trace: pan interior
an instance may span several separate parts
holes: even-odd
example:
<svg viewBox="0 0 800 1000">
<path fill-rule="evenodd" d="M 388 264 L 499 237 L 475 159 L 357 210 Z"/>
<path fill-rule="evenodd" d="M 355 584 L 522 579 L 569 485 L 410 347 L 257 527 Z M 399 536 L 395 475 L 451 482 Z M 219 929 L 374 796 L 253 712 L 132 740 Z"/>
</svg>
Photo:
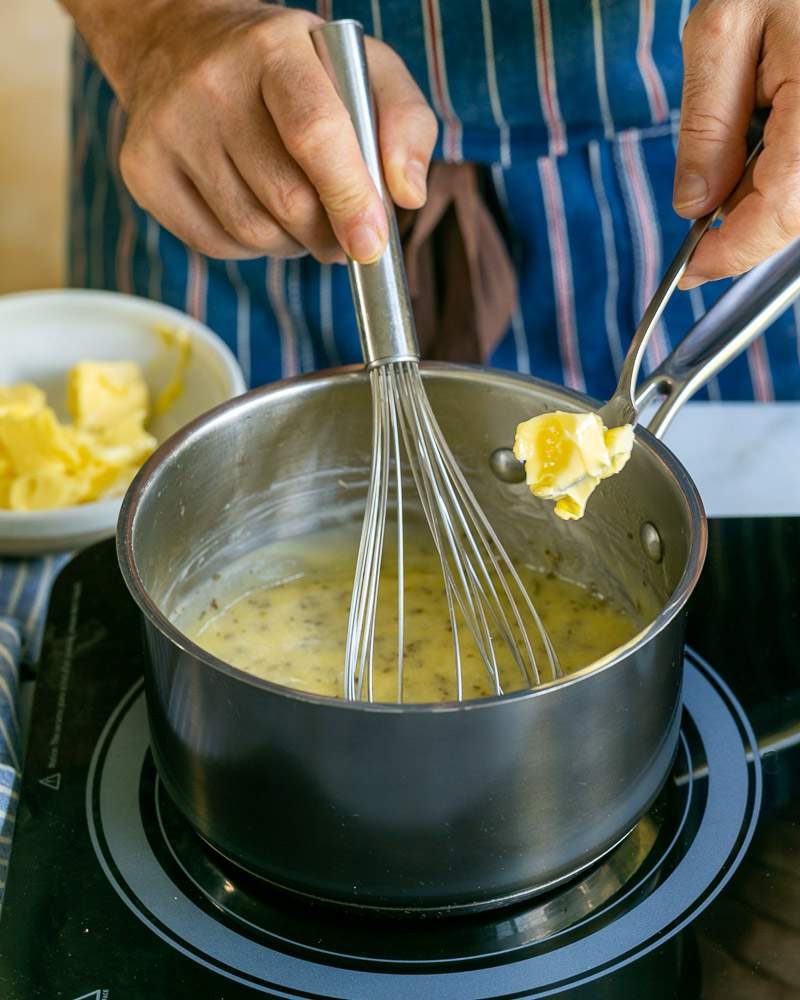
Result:
<svg viewBox="0 0 800 1000">
<path fill-rule="evenodd" d="M 371 438 L 369 386 L 362 374 L 327 375 L 257 392 L 214 413 L 161 454 L 133 494 L 131 553 L 144 590 L 163 615 L 173 620 L 201 585 L 267 543 L 360 522 L 367 488 Z M 676 595 L 695 543 L 690 497 L 657 448 L 640 439 L 624 472 L 600 485 L 583 520 L 563 523 L 523 485 L 509 485 L 496 480 L 487 461 L 493 449 L 509 444 L 518 421 L 545 410 L 580 406 L 572 394 L 536 382 L 479 371 L 443 368 L 426 371 L 426 386 L 444 434 L 486 514 L 512 558 L 546 573 L 554 573 L 607 597 L 647 627 Z M 412 481 L 405 476 L 404 516 L 421 522 Z M 659 558 L 651 558 L 644 540 L 654 528 L 659 541 Z"/>
</svg>

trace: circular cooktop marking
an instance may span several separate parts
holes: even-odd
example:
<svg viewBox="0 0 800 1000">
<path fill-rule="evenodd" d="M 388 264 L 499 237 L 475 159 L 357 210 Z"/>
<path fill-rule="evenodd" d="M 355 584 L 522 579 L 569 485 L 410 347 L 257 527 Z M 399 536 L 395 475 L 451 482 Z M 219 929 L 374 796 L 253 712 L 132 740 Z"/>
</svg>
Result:
<svg viewBox="0 0 800 1000">
<path fill-rule="evenodd" d="M 668 783 L 655 805 L 618 846 L 564 886 L 515 905 L 455 918 L 371 915 L 318 904 L 266 887 L 236 868 L 203 843 L 174 806 L 157 777 L 152 757 L 148 755 L 142 774 L 140 798 L 151 847 L 160 860 L 185 885 L 191 885 L 216 909 L 263 938 L 311 953 L 311 958 L 338 963 L 441 965 L 477 961 L 543 945 L 549 948 L 557 936 L 572 934 L 591 920 L 609 921 L 622 903 L 634 894 L 650 891 L 654 880 L 668 871 L 671 853 L 681 835 L 690 840 L 694 830 L 684 832 L 692 801 L 692 781 Z M 681 733 L 680 748 L 674 772 L 691 776 L 691 759 L 685 735 Z"/>
<path fill-rule="evenodd" d="M 756 740 L 745 714 L 725 682 L 698 656 L 688 653 L 684 685 L 684 709 L 696 727 L 708 765 L 707 799 L 696 835 L 662 883 L 607 924 L 594 930 L 590 923 L 582 934 L 534 955 L 504 956 L 502 964 L 487 962 L 478 968 L 431 971 L 431 966 L 408 964 L 408 972 L 348 968 L 287 954 L 241 934 L 195 904 L 167 874 L 153 852 L 144 829 L 139 802 L 140 776 L 148 748 L 148 730 L 141 682 L 132 688 L 111 716 L 96 746 L 87 781 L 86 806 L 90 835 L 101 866 L 116 892 L 137 917 L 172 947 L 220 975 L 272 995 L 320 1000 L 415 1000 L 421 995 L 442 1000 L 477 1000 L 552 996 L 606 975 L 652 951 L 677 933 L 716 897 L 736 869 L 752 837 L 760 805 L 761 775 Z"/>
</svg>

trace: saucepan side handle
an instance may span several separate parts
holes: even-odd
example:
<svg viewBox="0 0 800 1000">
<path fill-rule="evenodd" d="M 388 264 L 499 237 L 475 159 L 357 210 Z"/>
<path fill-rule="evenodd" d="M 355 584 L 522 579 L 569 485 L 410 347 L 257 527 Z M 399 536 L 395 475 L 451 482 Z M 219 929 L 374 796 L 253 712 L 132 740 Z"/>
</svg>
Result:
<svg viewBox="0 0 800 1000">
<path fill-rule="evenodd" d="M 666 397 L 647 426 L 655 436 L 661 437 L 684 402 L 743 351 L 800 295 L 800 239 L 795 241 L 735 281 L 730 288 L 695 325 L 673 351 L 639 387 L 636 399 L 637 410 L 659 395 Z"/>
</svg>

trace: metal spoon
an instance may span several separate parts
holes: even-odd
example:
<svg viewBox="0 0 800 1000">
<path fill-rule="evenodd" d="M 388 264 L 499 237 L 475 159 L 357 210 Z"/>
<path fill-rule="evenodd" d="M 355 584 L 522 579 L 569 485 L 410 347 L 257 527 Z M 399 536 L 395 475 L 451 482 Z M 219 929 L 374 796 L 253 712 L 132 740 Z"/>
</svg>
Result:
<svg viewBox="0 0 800 1000">
<path fill-rule="evenodd" d="M 625 358 L 616 390 L 608 402 L 596 410 L 605 427 L 609 428 L 636 423 L 643 395 L 637 390 L 640 369 L 649 340 L 666 306 L 684 273 L 700 241 L 707 231 L 724 212 L 730 198 L 715 210 L 697 219 L 691 226 L 648 305 L 636 330 Z M 508 483 L 516 483 L 525 481 L 525 465 L 518 461 L 510 448 L 502 447 L 492 452 L 489 459 L 490 467 L 497 478 Z M 763 148 L 763 139 L 759 139 L 746 160 L 744 175 Z"/>
</svg>

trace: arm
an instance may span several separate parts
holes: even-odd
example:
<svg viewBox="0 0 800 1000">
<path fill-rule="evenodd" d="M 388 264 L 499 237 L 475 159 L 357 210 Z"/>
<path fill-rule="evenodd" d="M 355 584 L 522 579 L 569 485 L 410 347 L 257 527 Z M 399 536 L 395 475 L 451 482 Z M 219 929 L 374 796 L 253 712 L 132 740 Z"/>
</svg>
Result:
<svg viewBox="0 0 800 1000">
<path fill-rule="evenodd" d="M 343 261 L 342 248 L 364 264 L 377 258 L 385 246 L 388 220 L 362 158 L 350 120 L 315 52 L 308 30 L 321 20 L 310 13 L 249 0 L 62 0 L 126 111 L 127 127 L 120 159 L 122 175 L 135 200 L 185 243 L 210 256 L 228 258 L 313 254 L 320 262 Z M 380 144 L 388 188 L 398 205 L 414 209 L 425 202 L 425 177 L 436 136 L 436 120 L 402 61 L 387 45 L 370 38 L 366 47 L 380 125 Z"/>
<path fill-rule="evenodd" d="M 800 0 L 700 0 L 686 23 L 683 40 L 685 71 L 674 201 L 677 212 L 687 218 L 695 218 L 719 206 L 736 186 L 744 164 L 746 130 L 755 105 L 772 107 L 764 135 L 764 148 L 720 228 L 707 232 L 679 286 L 686 289 L 714 279 L 744 272 L 800 235 Z"/>
</svg>

